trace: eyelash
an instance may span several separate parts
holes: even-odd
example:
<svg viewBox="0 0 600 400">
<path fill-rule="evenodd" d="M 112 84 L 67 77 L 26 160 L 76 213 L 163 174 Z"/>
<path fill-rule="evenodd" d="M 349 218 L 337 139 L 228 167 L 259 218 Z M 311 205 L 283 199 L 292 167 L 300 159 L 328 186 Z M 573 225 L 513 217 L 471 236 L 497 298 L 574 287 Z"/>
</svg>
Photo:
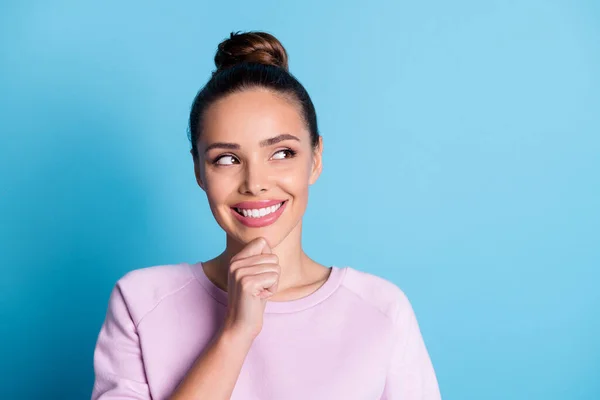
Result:
<svg viewBox="0 0 600 400">
<path fill-rule="evenodd" d="M 231 157 L 237 160 L 237 159 L 234 155 L 230 154 L 224 154 L 219 156 L 212 161 L 212 164 L 218 166 L 227 166 L 232 164 L 218 164 L 219 160 L 220 160 L 225 157 Z M 285 152 L 289 153 L 289 157 L 284 158 L 287 159 L 295 157 L 297 153 L 296 151 L 289 148 L 285 148 L 285 149 L 278 150 L 278 151 L 273 154 L 276 154 L 281 152 Z"/>
</svg>

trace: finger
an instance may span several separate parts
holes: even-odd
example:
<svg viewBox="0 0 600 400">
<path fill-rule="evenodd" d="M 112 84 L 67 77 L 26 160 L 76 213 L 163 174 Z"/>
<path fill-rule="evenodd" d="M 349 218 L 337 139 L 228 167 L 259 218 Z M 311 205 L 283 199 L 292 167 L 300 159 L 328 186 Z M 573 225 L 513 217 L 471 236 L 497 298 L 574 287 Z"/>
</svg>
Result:
<svg viewBox="0 0 600 400">
<path fill-rule="evenodd" d="M 278 264 L 266 263 L 254 265 L 241 267 L 232 272 L 233 276 L 237 282 L 241 282 L 244 277 L 248 276 L 252 276 L 267 272 L 273 272 L 279 275 L 281 270 L 280 266 Z"/>
<path fill-rule="evenodd" d="M 277 291 L 277 289 L 279 281 L 279 273 L 277 273 L 275 281 L 269 286 L 263 284 L 263 288 L 261 292 L 259 292 L 259 297 L 264 298 L 268 298 L 274 295 Z"/>
<path fill-rule="evenodd" d="M 262 250 L 262 254 L 272 254 L 272 250 L 267 240 L 263 236 L 264 242 L 264 246 Z"/>
<path fill-rule="evenodd" d="M 269 297 L 273 295 L 278 292 L 278 289 L 279 277 L 276 282 L 272 286 L 268 288 L 269 294 L 267 297 Z"/>
<path fill-rule="evenodd" d="M 262 254 L 270 254 L 271 250 L 265 238 L 259 237 L 249 242 L 239 253 L 232 257 L 231 262 L 239 259 L 246 258 L 250 256 Z"/>
<path fill-rule="evenodd" d="M 253 265 L 264 264 L 278 264 L 279 262 L 278 256 L 274 254 L 258 254 L 260 255 L 255 255 L 244 258 L 238 259 L 231 262 L 230 267 L 230 271 L 234 271 L 240 268 L 249 267 Z"/>
<path fill-rule="evenodd" d="M 265 294 L 263 292 L 267 292 L 266 294 L 273 294 L 271 289 L 277 282 L 279 278 L 279 274 L 274 272 L 265 272 L 255 275 L 249 275 L 245 276 L 241 279 L 240 283 L 244 291 L 252 294 L 253 296 L 258 297 Z"/>
</svg>

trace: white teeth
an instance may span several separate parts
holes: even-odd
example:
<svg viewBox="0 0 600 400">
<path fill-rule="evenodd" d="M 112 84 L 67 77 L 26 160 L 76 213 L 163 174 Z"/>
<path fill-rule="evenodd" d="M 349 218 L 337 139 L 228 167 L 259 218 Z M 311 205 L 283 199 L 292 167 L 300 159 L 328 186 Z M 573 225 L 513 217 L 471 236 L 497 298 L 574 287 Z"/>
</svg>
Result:
<svg viewBox="0 0 600 400">
<path fill-rule="evenodd" d="M 235 209 L 239 212 L 246 217 L 255 218 L 263 217 L 264 216 L 274 212 L 278 209 L 279 209 L 282 204 L 281 202 L 280 204 L 274 205 L 269 207 L 257 209 Z"/>
</svg>

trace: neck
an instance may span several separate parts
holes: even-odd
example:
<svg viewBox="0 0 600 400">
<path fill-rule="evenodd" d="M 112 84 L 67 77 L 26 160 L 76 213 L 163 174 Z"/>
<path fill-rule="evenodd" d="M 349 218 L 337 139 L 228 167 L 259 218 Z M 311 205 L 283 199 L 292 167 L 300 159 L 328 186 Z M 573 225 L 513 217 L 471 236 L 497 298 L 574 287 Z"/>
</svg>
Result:
<svg viewBox="0 0 600 400">
<path fill-rule="evenodd" d="M 281 273 L 278 286 L 278 292 L 283 292 L 289 289 L 295 288 L 304 284 L 311 279 L 311 272 L 314 277 L 314 268 L 315 263 L 306 255 L 302 248 L 301 242 L 302 222 L 300 222 L 276 247 L 272 248 L 272 252 L 277 255 L 281 269 Z M 227 276 L 229 264 L 229 260 L 243 248 L 245 244 L 239 242 L 228 235 L 225 251 L 216 258 L 221 278 L 221 282 L 227 282 Z"/>
</svg>

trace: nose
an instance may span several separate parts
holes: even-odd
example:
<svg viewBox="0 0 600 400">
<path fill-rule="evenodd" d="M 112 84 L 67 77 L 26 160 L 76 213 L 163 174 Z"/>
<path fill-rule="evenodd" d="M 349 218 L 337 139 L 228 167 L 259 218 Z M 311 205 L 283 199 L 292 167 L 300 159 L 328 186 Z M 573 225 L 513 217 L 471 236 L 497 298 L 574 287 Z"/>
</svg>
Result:
<svg viewBox="0 0 600 400">
<path fill-rule="evenodd" d="M 242 194 L 255 196 L 261 193 L 268 191 L 270 187 L 270 178 L 268 172 L 267 166 L 259 162 L 252 162 L 254 163 L 247 162 L 244 172 L 244 178 L 240 186 L 240 193 Z"/>
</svg>

